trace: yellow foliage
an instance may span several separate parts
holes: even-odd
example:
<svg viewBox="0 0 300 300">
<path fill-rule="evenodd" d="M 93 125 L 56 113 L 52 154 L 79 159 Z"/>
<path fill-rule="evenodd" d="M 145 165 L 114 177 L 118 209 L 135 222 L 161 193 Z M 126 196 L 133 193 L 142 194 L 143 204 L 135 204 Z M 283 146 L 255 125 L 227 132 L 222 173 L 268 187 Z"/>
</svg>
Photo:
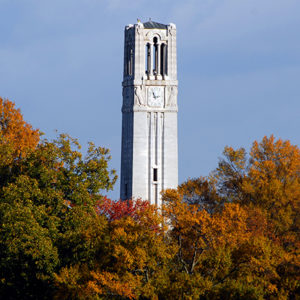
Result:
<svg viewBox="0 0 300 300">
<path fill-rule="evenodd" d="M 122 282 L 117 274 L 113 274 L 109 272 L 95 272 L 93 271 L 89 274 L 92 276 L 92 280 L 88 281 L 87 288 L 88 293 L 94 293 L 100 295 L 115 295 L 126 297 L 130 299 L 134 299 L 136 298 L 133 293 L 133 289 L 134 285 L 133 282 Z"/>
</svg>

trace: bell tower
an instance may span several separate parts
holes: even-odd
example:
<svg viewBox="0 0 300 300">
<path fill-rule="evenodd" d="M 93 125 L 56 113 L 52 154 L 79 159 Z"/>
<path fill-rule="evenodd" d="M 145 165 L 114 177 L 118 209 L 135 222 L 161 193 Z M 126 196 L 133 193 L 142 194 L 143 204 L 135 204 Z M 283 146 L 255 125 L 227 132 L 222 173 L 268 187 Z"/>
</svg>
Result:
<svg viewBox="0 0 300 300">
<path fill-rule="evenodd" d="M 121 200 L 133 198 L 147 200 L 152 204 L 161 205 L 160 191 L 169 188 L 177 188 L 178 182 L 178 157 L 177 134 L 177 85 L 176 28 L 174 24 L 165 25 L 149 20 L 148 22 L 125 26 L 124 60 L 123 89 L 122 122 L 121 182 L 120 195 Z"/>
</svg>

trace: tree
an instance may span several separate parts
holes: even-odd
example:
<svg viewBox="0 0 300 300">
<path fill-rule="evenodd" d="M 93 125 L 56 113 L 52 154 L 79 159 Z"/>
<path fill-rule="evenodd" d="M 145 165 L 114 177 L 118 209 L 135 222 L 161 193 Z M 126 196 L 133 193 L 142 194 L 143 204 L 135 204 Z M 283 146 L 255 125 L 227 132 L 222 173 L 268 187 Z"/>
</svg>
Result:
<svg viewBox="0 0 300 300">
<path fill-rule="evenodd" d="M 111 189 L 116 179 L 115 170 L 108 171 L 109 150 L 102 148 L 97 148 L 91 143 L 85 159 L 79 151 L 80 146 L 77 141 L 66 135 L 61 135 L 58 139 L 52 142 L 45 140 L 40 142 L 38 146 L 24 157 L 20 157 L 17 163 L 11 162 L 12 170 L 7 179 L 7 184 L 1 187 L 0 219 L 1 223 L 0 246 L 1 252 L 0 263 L 1 275 L 0 294 L 7 299 L 50 298 L 55 288 L 53 281 L 55 272 L 57 272 L 63 267 L 81 262 L 91 263 L 93 257 L 105 238 L 106 219 L 97 217 L 95 207 L 96 203 L 102 197 L 99 191 Z M 95 238 L 89 239 L 92 234 Z"/>
<path fill-rule="evenodd" d="M 225 200 L 221 196 L 216 185 L 216 180 L 212 177 L 208 178 L 202 177 L 198 177 L 200 178 L 189 179 L 185 182 L 178 186 L 178 193 L 183 197 L 185 202 L 191 204 L 197 204 L 201 206 L 201 207 L 209 212 L 212 212 L 223 204 Z"/>
<path fill-rule="evenodd" d="M 85 297 L 101 297 L 104 299 L 110 299 L 114 297 L 137 299 L 141 297 L 156 299 L 168 285 L 167 267 L 169 260 L 174 256 L 174 250 L 172 246 L 168 244 L 165 234 L 167 229 L 162 225 L 163 219 L 156 207 L 140 200 L 124 202 L 120 201 L 114 202 L 104 197 L 102 204 L 100 200 L 98 213 L 104 214 L 108 221 L 109 237 L 110 237 L 106 250 L 106 257 L 101 259 L 95 257 L 95 264 L 91 269 L 86 265 L 80 268 L 78 265 L 63 269 L 57 276 L 57 284 L 59 288 L 59 298 L 65 295 L 63 299 L 67 299 L 75 288 L 80 285 L 84 295 L 81 294 L 82 300 Z"/>
<path fill-rule="evenodd" d="M 40 134 L 38 130 L 34 130 L 31 125 L 25 122 L 21 113 L 20 110 L 15 108 L 15 104 L 7 99 L 5 100 L 0 97 L 0 166 L 5 166 L 12 162 L 12 160 L 24 157 L 32 150 L 36 147 L 39 141 Z"/>
<path fill-rule="evenodd" d="M 226 203 L 221 210 L 210 212 L 206 211 L 201 204 L 190 204 L 185 201 L 184 197 L 174 190 L 166 190 L 163 199 L 167 205 L 164 209 L 165 217 L 169 220 L 171 229 L 169 233 L 171 239 L 178 249 L 169 274 L 171 283 L 166 294 L 173 298 L 180 297 L 184 299 L 255 299 L 272 295 L 277 288 L 273 283 L 278 277 L 276 270 L 276 262 L 281 256 L 280 249 L 269 240 L 265 234 L 267 228 L 265 217 L 260 214 L 260 218 L 256 218 L 259 212 L 247 211 L 238 204 Z"/>
<path fill-rule="evenodd" d="M 134 200 L 136 201 L 131 200 L 125 201 L 120 200 L 118 201 L 114 201 L 105 197 L 98 201 L 98 202 L 96 206 L 97 213 L 101 215 L 105 215 L 109 222 L 121 219 L 125 217 L 131 216 L 135 219 L 138 218 L 138 214 L 143 211 L 149 209 L 149 205 L 150 205 L 148 201 L 144 201 L 140 199 Z"/>
<path fill-rule="evenodd" d="M 248 206 L 257 206 L 264 210 L 274 225 L 274 234 L 284 234 L 294 227 L 299 227 L 299 213 L 300 185 L 300 151 L 298 147 L 291 145 L 289 141 L 275 140 L 274 135 L 269 138 L 264 137 L 261 143 L 255 141 L 251 149 L 249 160 L 244 149 L 235 150 L 230 147 L 226 147 L 224 151 L 225 158 L 220 161 L 219 166 L 215 173 L 215 177 L 222 193 L 226 196 L 229 201 L 233 201 Z"/>
<path fill-rule="evenodd" d="M 171 289 L 177 294 L 187 298 L 200 297 L 204 299 L 226 299 L 239 298 L 254 299 L 271 297 L 285 299 L 295 297 L 300 290 L 299 239 L 300 153 L 298 147 L 291 145 L 289 141 L 277 140 L 273 136 L 254 143 L 248 157 L 244 148 L 236 149 L 225 147 L 224 158 L 220 160 L 218 168 L 207 178 L 192 179 L 181 185 L 177 191 L 165 191 L 164 200 L 166 204 L 166 217 L 171 223 L 170 235 L 179 248 L 174 263 L 177 271 L 172 275 L 177 284 Z"/>
<path fill-rule="evenodd" d="M 67 135 L 61 135 L 54 141 L 43 140 L 39 142 L 39 132 L 23 121 L 22 116 L 12 103 L 1 99 L 0 166 L 0 293 L 2 298 L 12 299 L 213 299 L 296 299 L 300 290 L 299 237 L 300 155 L 299 148 L 272 136 L 254 143 L 248 156 L 243 148 L 237 149 L 226 147 L 217 169 L 208 176 L 187 180 L 175 190 L 166 190 L 162 196 L 164 205 L 161 210 L 145 201 L 113 201 L 102 195 L 102 191 L 112 189 L 117 178 L 114 170 L 109 170 L 110 151 L 90 143 L 86 156 L 81 155 L 79 142 Z"/>
</svg>

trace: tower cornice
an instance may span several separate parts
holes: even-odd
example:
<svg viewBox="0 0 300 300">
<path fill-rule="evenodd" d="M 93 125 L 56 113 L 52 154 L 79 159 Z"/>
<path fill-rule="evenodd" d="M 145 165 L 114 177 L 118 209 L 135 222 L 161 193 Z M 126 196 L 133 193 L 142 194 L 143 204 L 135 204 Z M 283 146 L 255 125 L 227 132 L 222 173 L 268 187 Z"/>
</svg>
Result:
<svg viewBox="0 0 300 300">
<path fill-rule="evenodd" d="M 122 83 L 123 88 L 124 87 L 135 86 L 145 85 L 143 86 L 166 86 L 170 85 L 174 86 L 178 86 L 178 80 L 124 80 Z"/>
</svg>

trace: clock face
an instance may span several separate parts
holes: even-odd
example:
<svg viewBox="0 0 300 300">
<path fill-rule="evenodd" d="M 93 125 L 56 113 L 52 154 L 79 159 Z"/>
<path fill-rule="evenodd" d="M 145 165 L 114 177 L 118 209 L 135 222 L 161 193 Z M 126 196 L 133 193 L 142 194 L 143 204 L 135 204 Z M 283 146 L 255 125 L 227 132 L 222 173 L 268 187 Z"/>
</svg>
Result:
<svg viewBox="0 0 300 300">
<path fill-rule="evenodd" d="M 163 88 L 161 87 L 153 86 L 148 88 L 148 96 L 147 94 L 148 101 L 147 101 L 149 106 L 154 107 L 163 107 L 164 102 L 163 99 Z"/>
</svg>

